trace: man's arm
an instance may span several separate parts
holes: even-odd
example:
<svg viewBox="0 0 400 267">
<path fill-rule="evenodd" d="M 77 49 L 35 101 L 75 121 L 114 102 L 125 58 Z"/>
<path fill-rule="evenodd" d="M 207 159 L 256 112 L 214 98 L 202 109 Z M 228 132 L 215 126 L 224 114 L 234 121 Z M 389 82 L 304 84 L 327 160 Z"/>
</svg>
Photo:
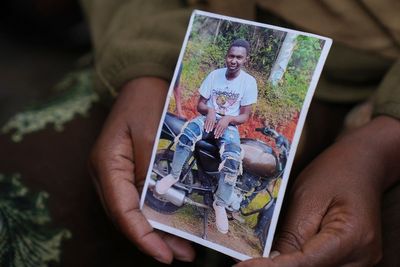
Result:
<svg viewBox="0 0 400 267">
<path fill-rule="evenodd" d="M 198 112 L 206 117 L 204 128 L 207 133 L 211 132 L 214 128 L 216 121 L 216 114 L 215 109 L 212 108 L 207 105 L 207 101 L 209 100 L 202 96 L 200 96 L 197 107 Z"/>
<path fill-rule="evenodd" d="M 248 105 L 246 106 L 241 106 L 240 109 L 240 114 L 237 116 L 227 116 L 230 117 L 230 124 L 239 125 L 244 123 L 247 122 L 250 117 L 250 115 L 252 111 L 253 105 Z"/>
<path fill-rule="evenodd" d="M 215 112 L 215 110 L 207 105 L 207 103 L 208 99 L 200 95 L 197 107 L 197 111 L 201 114 L 205 116 L 207 116 L 209 112 Z"/>
</svg>

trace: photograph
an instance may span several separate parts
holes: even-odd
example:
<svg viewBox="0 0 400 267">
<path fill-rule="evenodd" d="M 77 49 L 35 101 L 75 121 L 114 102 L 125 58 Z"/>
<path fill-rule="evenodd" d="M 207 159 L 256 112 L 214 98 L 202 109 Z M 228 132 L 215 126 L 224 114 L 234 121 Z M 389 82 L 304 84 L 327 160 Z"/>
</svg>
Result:
<svg viewBox="0 0 400 267">
<path fill-rule="evenodd" d="M 269 255 L 291 167 L 309 105 L 331 44 L 331 39 L 320 36 L 264 24 L 223 16 L 201 11 L 193 12 L 170 88 L 157 136 L 141 200 L 141 209 L 153 227 L 206 246 L 241 260 Z"/>
</svg>

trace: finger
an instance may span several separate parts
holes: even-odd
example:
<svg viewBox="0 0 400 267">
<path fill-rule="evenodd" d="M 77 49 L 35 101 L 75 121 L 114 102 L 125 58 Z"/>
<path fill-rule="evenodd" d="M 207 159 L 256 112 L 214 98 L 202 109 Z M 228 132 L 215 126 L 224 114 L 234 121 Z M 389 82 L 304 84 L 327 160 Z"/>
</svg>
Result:
<svg viewBox="0 0 400 267">
<path fill-rule="evenodd" d="M 329 235 L 325 234 L 319 234 L 306 243 L 304 247 L 299 250 L 289 253 L 280 255 L 273 258 L 260 258 L 248 260 L 234 266 L 237 267 L 276 267 L 301 267 L 305 266 L 310 267 L 318 267 L 322 266 L 327 267 L 332 267 L 343 266 L 343 258 L 339 257 L 340 253 L 337 248 L 339 247 L 338 238 L 333 235 Z"/>
<path fill-rule="evenodd" d="M 252 258 L 254 259 L 247 260 L 234 265 L 233 267 L 266 267 L 275 266 L 271 259 L 267 258 Z"/>
<path fill-rule="evenodd" d="M 273 247 L 273 248 L 281 253 L 289 253 L 295 251 L 300 250 L 302 246 L 309 238 L 317 233 L 319 227 L 322 220 L 323 215 L 318 213 L 309 206 L 305 205 L 296 205 L 292 201 L 291 207 L 286 215 L 283 223 L 277 235 L 277 239 Z"/>
<path fill-rule="evenodd" d="M 291 194 L 287 205 L 287 209 L 277 233 L 277 239 L 272 248 L 284 254 L 300 250 L 304 243 L 318 233 L 322 221 L 327 212 L 331 199 L 321 193 L 321 188 L 318 193 L 312 194 L 312 186 L 307 184 L 307 173 L 303 174 L 299 176 L 294 186 L 295 190 Z"/>
<path fill-rule="evenodd" d="M 280 255 L 280 252 L 275 250 L 276 251 L 272 251 L 269 256 L 269 258 L 273 259 L 274 258 Z"/>
<path fill-rule="evenodd" d="M 215 139 L 218 139 L 220 136 L 220 128 L 217 124 L 217 127 L 215 127 L 214 135 Z"/>
<path fill-rule="evenodd" d="M 147 173 L 147 168 L 150 160 L 158 123 L 157 117 L 159 117 L 161 110 L 157 110 L 155 115 L 149 116 L 152 118 L 146 119 L 146 127 L 139 129 L 131 129 L 132 139 L 139 138 L 134 135 L 140 135 L 141 142 L 136 142 L 133 147 L 135 158 L 135 180 L 136 188 L 142 188 L 144 183 L 145 177 Z M 175 258 L 182 261 L 192 261 L 195 256 L 195 252 L 189 242 L 178 237 L 159 231 L 155 231 L 162 239 L 171 251 L 174 259 Z M 151 244 L 153 251 L 156 247 L 156 250 L 161 249 L 155 244 Z M 161 260 L 158 258 L 159 261 L 164 262 L 169 262 Z"/>
<path fill-rule="evenodd" d="M 226 128 L 221 126 L 219 131 L 218 138 L 222 137 L 224 133 Z"/>
<path fill-rule="evenodd" d="M 214 138 L 216 139 L 220 138 L 219 137 L 220 126 L 217 124 L 214 131 Z"/>
<path fill-rule="evenodd" d="M 216 127 L 216 129 L 217 135 L 216 133 L 216 138 L 220 138 L 222 135 L 225 129 L 224 125 L 223 127 L 219 122 Z"/>
<path fill-rule="evenodd" d="M 102 179 L 102 188 L 111 217 L 119 229 L 134 243 L 138 246 L 138 248 L 151 256 L 164 263 L 170 263 L 173 258 L 173 253 L 171 250 L 154 230 L 142 213 L 139 206 L 139 195 L 134 186 L 130 178 L 122 171 L 115 171 L 105 175 L 113 178 L 111 179 Z"/>
<path fill-rule="evenodd" d="M 104 202 L 105 207 L 114 223 L 138 248 L 162 262 L 169 263 L 173 260 L 173 252 L 166 243 L 153 229 L 139 209 L 139 193 L 137 187 L 143 184 L 149 161 L 149 156 L 165 98 L 166 90 L 160 90 L 168 85 L 163 81 L 149 78 L 136 80 L 127 84 L 121 92 L 103 128 L 102 133 L 98 140 L 93 153 L 91 162 L 97 187 Z M 131 114 L 142 114 L 140 118 Z M 134 153 L 136 166 L 133 163 Z M 153 86 L 147 86 L 149 81 Z"/>
<path fill-rule="evenodd" d="M 129 136 L 120 139 L 118 134 L 116 138 L 121 140 L 107 143 L 114 149 L 112 150 L 104 144 L 107 152 L 102 155 L 103 159 L 99 161 L 99 177 L 100 187 L 105 201 L 104 201 L 112 219 L 116 225 L 127 238 L 137 245 L 139 249 L 143 251 L 163 263 L 170 263 L 173 258 L 173 252 L 168 246 L 154 230 L 142 213 L 139 206 L 139 194 L 134 185 L 134 170 L 132 161 L 128 151 L 132 146 Z"/>
<path fill-rule="evenodd" d="M 215 121 L 213 120 L 209 120 L 208 123 L 208 128 L 207 129 L 208 133 L 212 131 L 214 129 L 215 125 Z"/>
<path fill-rule="evenodd" d="M 204 130 L 208 133 L 209 132 L 208 129 L 209 129 L 208 124 L 209 122 L 206 118 L 204 125 Z"/>
<path fill-rule="evenodd" d="M 364 246 L 362 239 L 357 234 L 358 230 L 348 222 L 353 221 L 344 215 L 336 212 L 337 208 L 332 208 L 321 223 L 321 228 L 318 233 L 306 239 L 298 249 L 293 248 L 302 242 L 298 237 L 296 241 L 293 239 L 284 240 L 279 247 L 291 252 L 278 256 L 272 259 L 276 266 L 306 266 L 313 267 L 324 266 L 328 267 L 343 266 L 349 267 L 352 266 L 370 266 L 371 262 L 376 263 L 379 259 L 379 255 L 376 259 L 376 253 L 368 253 L 368 250 L 362 250 L 365 252 L 361 255 L 357 255 L 358 246 Z"/>
<path fill-rule="evenodd" d="M 173 258 L 173 252 L 169 247 L 153 229 L 141 212 L 139 205 L 139 193 L 134 183 L 142 183 L 145 171 L 144 170 L 143 164 L 148 164 L 148 156 L 144 155 L 145 159 L 138 155 L 138 162 L 136 169 L 134 169 L 133 160 L 132 141 L 128 130 L 119 124 L 116 118 L 112 123 L 107 122 L 99 139 L 99 144 L 95 146 L 102 148 L 98 155 L 96 168 L 99 186 L 106 208 L 111 218 L 115 224 L 127 238 L 137 245 L 138 248 L 163 263 L 170 263 Z M 135 180 L 134 172 L 143 177 Z"/>
<path fill-rule="evenodd" d="M 181 261 L 187 262 L 191 262 L 194 260 L 195 256 L 195 252 L 190 242 L 179 237 L 162 232 L 160 232 L 160 234 L 163 239 L 166 243 L 171 249 L 175 258 Z"/>
<path fill-rule="evenodd" d="M 206 132 L 208 133 L 212 131 L 212 125 L 211 127 L 212 124 L 209 119 L 208 121 L 207 119 L 206 123 L 205 127 L 206 125 Z"/>
<path fill-rule="evenodd" d="M 273 263 L 277 266 L 288 267 L 296 266 L 319 267 L 319 266 L 330 267 L 343 266 L 347 263 L 352 263 L 353 259 L 351 256 L 351 251 L 346 243 L 348 243 L 345 236 L 341 232 L 341 230 L 331 228 L 314 236 L 308 241 L 304 245 L 300 250 L 287 254 L 283 254 L 272 259 Z M 354 263 L 354 266 L 366 266 L 362 263 Z"/>
<path fill-rule="evenodd" d="M 220 138 L 223 134 L 224 130 L 225 129 L 221 128 L 218 134 L 218 138 Z"/>
</svg>

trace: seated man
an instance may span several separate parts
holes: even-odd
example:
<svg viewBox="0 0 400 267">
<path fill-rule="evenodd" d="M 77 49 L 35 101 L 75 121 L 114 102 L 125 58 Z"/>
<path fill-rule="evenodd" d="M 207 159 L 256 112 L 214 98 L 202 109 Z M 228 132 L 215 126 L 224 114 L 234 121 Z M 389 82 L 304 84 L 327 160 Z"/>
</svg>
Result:
<svg viewBox="0 0 400 267">
<path fill-rule="evenodd" d="M 248 120 L 252 109 L 252 105 L 257 102 L 257 88 L 256 79 L 241 69 L 249 57 L 249 43 L 241 38 L 233 42 L 227 51 L 226 60 L 226 68 L 217 69 L 211 72 L 203 82 L 199 90 L 200 96 L 197 109 L 201 115 L 190 121 L 183 129 L 181 133 L 176 139 L 177 143 L 176 148 L 171 166 L 171 173 L 157 182 L 155 190 L 159 194 L 165 194 L 171 186 L 178 181 L 183 167 L 186 162 L 191 156 L 197 141 L 202 140 L 203 134 L 213 132 L 215 138 L 220 149 L 220 153 L 222 161 L 219 168 L 220 172 L 218 187 L 213 205 L 215 212 L 217 229 L 222 233 L 227 233 L 229 228 L 226 211 L 226 207 L 230 206 L 232 201 L 232 196 L 237 177 L 240 173 L 241 159 L 240 137 L 236 125 L 243 124 Z"/>
</svg>

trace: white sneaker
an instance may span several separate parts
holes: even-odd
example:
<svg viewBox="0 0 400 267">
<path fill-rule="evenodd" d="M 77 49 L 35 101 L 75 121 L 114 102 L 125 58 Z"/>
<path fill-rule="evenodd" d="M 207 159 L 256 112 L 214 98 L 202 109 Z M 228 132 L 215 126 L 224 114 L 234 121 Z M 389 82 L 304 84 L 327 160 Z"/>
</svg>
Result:
<svg viewBox="0 0 400 267">
<path fill-rule="evenodd" d="M 156 183 L 155 190 L 158 194 L 162 195 L 166 193 L 177 181 L 178 183 L 178 179 L 176 179 L 170 174 L 168 174 L 168 175 L 164 177 Z"/>
<path fill-rule="evenodd" d="M 216 202 L 216 201 L 213 202 L 213 206 L 215 213 L 217 230 L 223 234 L 227 234 L 229 229 L 229 225 L 226 211 L 225 207 L 217 205 Z"/>
</svg>

